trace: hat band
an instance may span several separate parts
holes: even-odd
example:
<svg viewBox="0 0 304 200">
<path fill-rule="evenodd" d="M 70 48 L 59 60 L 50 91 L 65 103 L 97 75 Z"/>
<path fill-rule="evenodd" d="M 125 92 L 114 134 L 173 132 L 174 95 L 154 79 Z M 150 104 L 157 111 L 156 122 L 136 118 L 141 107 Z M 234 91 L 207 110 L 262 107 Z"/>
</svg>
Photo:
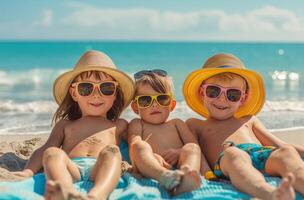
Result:
<svg viewBox="0 0 304 200">
<path fill-rule="evenodd" d="M 234 68 L 231 66 L 217 66 L 219 67 L 215 67 L 218 68 Z"/>
</svg>

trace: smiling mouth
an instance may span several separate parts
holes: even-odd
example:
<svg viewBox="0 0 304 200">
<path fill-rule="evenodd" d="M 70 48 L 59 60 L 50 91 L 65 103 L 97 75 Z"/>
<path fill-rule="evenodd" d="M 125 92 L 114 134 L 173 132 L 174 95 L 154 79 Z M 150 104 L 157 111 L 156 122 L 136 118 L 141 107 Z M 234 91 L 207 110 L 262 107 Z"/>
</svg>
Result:
<svg viewBox="0 0 304 200">
<path fill-rule="evenodd" d="M 156 111 L 153 112 L 149 114 L 152 115 L 160 114 L 162 112 Z"/>
<path fill-rule="evenodd" d="M 90 103 L 91 106 L 98 107 L 104 104 L 102 103 Z"/>
<path fill-rule="evenodd" d="M 224 110 L 229 108 L 225 106 L 222 106 L 214 105 L 214 107 L 220 110 Z"/>
</svg>

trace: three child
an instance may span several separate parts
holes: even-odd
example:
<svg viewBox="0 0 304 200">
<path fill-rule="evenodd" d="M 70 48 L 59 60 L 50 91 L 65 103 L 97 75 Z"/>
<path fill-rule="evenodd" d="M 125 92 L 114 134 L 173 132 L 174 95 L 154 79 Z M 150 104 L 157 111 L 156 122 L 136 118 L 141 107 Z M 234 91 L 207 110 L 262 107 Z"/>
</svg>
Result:
<svg viewBox="0 0 304 200">
<path fill-rule="evenodd" d="M 186 102 L 194 110 L 208 120 L 191 119 L 187 120 L 187 123 L 193 133 L 197 136 L 202 152 L 206 157 L 216 176 L 220 178 L 230 179 L 233 185 L 240 190 L 253 196 L 265 199 L 294 199 L 295 196 L 293 186 L 297 192 L 304 194 L 304 163 L 301 158 L 304 154 L 304 147 L 293 145 L 288 145 L 283 141 L 271 134 L 254 115 L 262 108 L 265 98 L 263 81 L 259 74 L 253 71 L 246 69 L 240 60 L 236 57 L 230 54 L 217 54 L 206 61 L 202 69 L 192 72 L 187 78 L 184 83 L 183 90 Z M 265 180 L 263 174 L 267 174 L 271 176 L 280 176 L 283 178 L 281 184 L 276 188 L 268 184 Z"/>
<path fill-rule="evenodd" d="M 54 116 L 55 125 L 46 143 L 32 154 L 24 170 L 14 174 L 23 177 L 30 177 L 43 167 L 47 178 L 45 199 L 67 199 L 71 197 L 78 199 L 106 199 L 118 183 L 121 172 L 121 157 L 118 146 L 121 138 L 125 137 L 127 132 L 133 171 L 156 180 L 173 195 L 189 192 L 200 187 L 201 183 L 200 174 L 204 174 L 211 167 L 218 178 L 230 179 L 236 188 L 253 196 L 265 199 L 294 199 L 294 190 L 304 194 L 304 163 L 300 156 L 304 157 L 304 150 L 303 146 L 288 145 L 270 133 L 255 116 L 263 106 L 265 96 L 262 78 L 256 72 L 246 69 L 238 58 L 230 54 L 218 54 L 208 59 L 202 69 L 192 72 L 185 81 L 183 89 L 186 102 L 194 110 L 208 120 L 190 119 L 185 123 L 179 119 L 168 120 L 170 113 L 174 108 L 176 103 L 173 97 L 173 84 L 166 71 L 157 69 L 139 71 L 134 75 L 135 85 L 128 75 L 118 70 L 110 58 L 101 52 L 88 51 L 80 59 L 74 69 L 59 76 L 54 83 L 54 97 L 59 106 Z M 94 182 L 93 187 L 85 197 L 73 188 L 73 181 L 90 180 Z M 131 107 L 139 117 L 129 123 L 118 117 L 132 100 Z M 264 178 L 265 174 L 272 176 L 282 176 L 282 181 L 278 188 L 268 185 Z"/>
</svg>

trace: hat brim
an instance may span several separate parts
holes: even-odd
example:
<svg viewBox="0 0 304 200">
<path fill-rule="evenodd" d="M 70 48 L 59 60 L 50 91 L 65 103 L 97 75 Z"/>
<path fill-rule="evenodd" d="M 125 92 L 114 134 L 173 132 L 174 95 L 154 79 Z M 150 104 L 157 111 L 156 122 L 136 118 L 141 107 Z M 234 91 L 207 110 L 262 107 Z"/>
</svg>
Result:
<svg viewBox="0 0 304 200">
<path fill-rule="evenodd" d="M 119 85 L 122 90 L 124 98 L 124 105 L 123 109 L 125 109 L 130 103 L 133 97 L 133 96 L 135 89 L 134 83 L 133 81 L 127 74 L 116 69 L 100 66 L 89 66 L 84 69 L 80 70 L 72 70 L 65 73 L 59 76 L 55 81 L 53 87 L 53 94 L 56 102 L 60 105 L 68 92 L 70 86 L 72 82 L 75 78 L 76 77 L 83 72 L 90 71 L 98 71 L 106 73 L 113 77 L 119 84 Z"/>
<path fill-rule="evenodd" d="M 262 77 L 254 71 L 246 69 L 234 68 L 207 68 L 201 69 L 195 71 L 188 75 L 183 85 L 183 92 L 185 100 L 189 107 L 199 114 L 208 119 L 209 114 L 207 109 L 205 107 L 201 98 L 199 94 L 199 88 L 203 81 L 215 75 L 226 72 L 234 73 L 239 75 L 246 79 L 248 85 L 248 89 L 246 99 L 243 104 L 235 114 L 234 116 L 238 118 L 249 115 L 254 115 L 258 113 L 261 109 L 264 103 L 265 99 L 265 91 Z"/>
</svg>

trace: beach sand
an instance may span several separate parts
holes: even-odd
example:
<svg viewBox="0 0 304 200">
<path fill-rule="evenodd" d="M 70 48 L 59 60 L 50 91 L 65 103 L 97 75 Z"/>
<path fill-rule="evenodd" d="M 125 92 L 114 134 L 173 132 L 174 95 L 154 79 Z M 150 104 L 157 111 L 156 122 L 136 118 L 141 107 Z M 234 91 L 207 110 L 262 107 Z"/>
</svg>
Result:
<svg viewBox="0 0 304 200">
<path fill-rule="evenodd" d="M 13 176 L 8 171 L 19 171 L 23 169 L 25 165 L 27 160 L 33 151 L 37 148 L 44 144 L 48 136 L 49 135 L 0 135 L 0 181 L 11 181 L 18 180 Z M 293 144 L 304 145 L 304 128 L 296 128 L 294 129 L 290 129 L 273 131 L 272 133 L 283 140 L 289 143 Z"/>
</svg>

